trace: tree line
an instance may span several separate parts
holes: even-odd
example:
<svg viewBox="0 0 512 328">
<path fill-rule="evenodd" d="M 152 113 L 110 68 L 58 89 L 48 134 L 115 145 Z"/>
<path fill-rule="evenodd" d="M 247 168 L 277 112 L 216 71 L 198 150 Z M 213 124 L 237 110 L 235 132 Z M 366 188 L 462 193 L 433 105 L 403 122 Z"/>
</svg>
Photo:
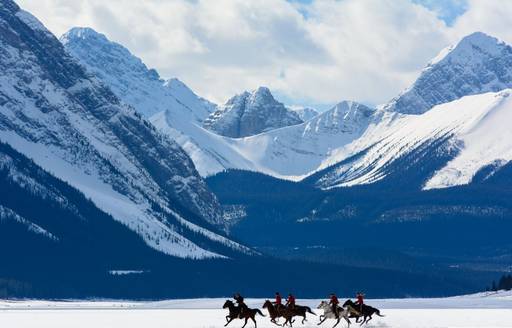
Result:
<svg viewBox="0 0 512 328">
<path fill-rule="evenodd" d="M 490 287 L 487 287 L 487 291 L 489 291 L 508 290 L 506 291 L 512 290 L 512 274 L 504 274 L 499 280 L 498 282 L 494 281 L 492 283 Z"/>
</svg>

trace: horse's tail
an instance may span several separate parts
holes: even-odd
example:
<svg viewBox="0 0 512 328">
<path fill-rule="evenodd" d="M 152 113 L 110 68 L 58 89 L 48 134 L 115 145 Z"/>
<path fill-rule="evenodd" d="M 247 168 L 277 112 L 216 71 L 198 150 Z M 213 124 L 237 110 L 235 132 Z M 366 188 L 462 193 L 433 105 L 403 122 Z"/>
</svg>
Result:
<svg viewBox="0 0 512 328">
<path fill-rule="evenodd" d="M 258 309 L 256 309 L 256 312 L 262 316 L 265 317 L 265 315 Z"/>
<path fill-rule="evenodd" d="M 307 312 L 316 316 L 316 313 L 313 312 L 310 307 L 307 306 L 305 307 Z"/>
<path fill-rule="evenodd" d="M 376 313 L 378 316 L 382 317 L 385 317 L 385 315 L 380 314 L 380 310 L 376 310 L 375 314 Z"/>
</svg>

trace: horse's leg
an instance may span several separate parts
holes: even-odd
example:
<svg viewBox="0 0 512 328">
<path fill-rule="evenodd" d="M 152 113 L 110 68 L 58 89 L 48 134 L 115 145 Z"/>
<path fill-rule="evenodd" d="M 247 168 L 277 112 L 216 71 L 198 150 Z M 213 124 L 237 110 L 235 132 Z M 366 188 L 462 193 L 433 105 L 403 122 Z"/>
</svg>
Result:
<svg viewBox="0 0 512 328">
<path fill-rule="evenodd" d="M 243 326 L 241 327 L 244 328 L 245 327 L 248 321 L 248 317 L 245 317 L 245 322 Z"/>
<path fill-rule="evenodd" d="M 255 325 L 255 328 L 257 328 L 257 324 L 254 316 L 252 317 L 251 318 Z"/>
<path fill-rule="evenodd" d="M 365 325 L 366 319 L 367 321 L 367 316 L 365 316 L 364 315 L 363 320 L 360 324 L 361 327 L 364 323 Z"/>
<path fill-rule="evenodd" d="M 306 314 L 305 313 L 302 321 L 302 324 L 306 323 L 304 322 L 307 321 L 306 318 Z"/>
<path fill-rule="evenodd" d="M 369 319 L 364 323 L 368 324 L 369 321 L 372 320 L 372 316 L 370 314 Z"/>
<path fill-rule="evenodd" d="M 339 323 L 340 321 L 340 319 L 339 316 L 335 324 L 332 328 L 336 327 Z"/>
<path fill-rule="evenodd" d="M 230 322 L 234 320 L 235 319 L 230 317 L 229 321 L 224 325 L 226 327 Z"/>
<path fill-rule="evenodd" d="M 322 319 L 320 319 L 320 322 L 316 325 L 320 325 L 328 318 L 324 316 L 324 318 Z"/>
<path fill-rule="evenodd" d="M 347 321 L 348 325 L 349 327 L 351 323 L 351 322 L 349 318 L 346 316 L 344 316 L 344 319 Z"/>
</svg>

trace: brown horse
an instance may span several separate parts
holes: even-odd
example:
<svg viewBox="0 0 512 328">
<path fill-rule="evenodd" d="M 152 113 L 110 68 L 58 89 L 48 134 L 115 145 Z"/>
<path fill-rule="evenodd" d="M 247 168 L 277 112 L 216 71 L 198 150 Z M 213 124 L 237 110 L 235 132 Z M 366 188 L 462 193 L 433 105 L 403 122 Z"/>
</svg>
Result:
<svg viewBox="0 0 512 328">
<path fill-rule="evenodd" d="M 343 307 L 349 306 L 355 309 L 356 309 L 356 311 L 360 312 L 360 316 L 354 316 L 357 318 L 357 322 L 362 315 L 363 319 L 363 320 L 360 325 L 366 324 L 372 319 L 372 315 L 375 314 L 381 317 L 384 317 L 384 315 L 381 315 L 379 310 L 373 307 L 364 304 L 361 306 L 356 305 L 352 300 L 348 300 L 344 303 Z"/>
<path fill-rule="evenodd" d="M 291 316 L 290 318 L 286 318 L 286 320 L 283 325 L 284 326 L 288 323 L 289 323 L 291 328 L 294 321 L 290 320 L 295 316 L 299 316 L 303 317 L 302 322 L 303 325 L 307 320 L 306 317 L 307 312 L 316 316 L 316 314 L 312 311 L 310 307 L 304 306 L 296 305 L 292 308 L 287 307 L 287 311 L 291 311 Z"/>
<path fill-rule="evenodd" d="M 245 324 L 241 327 L 243 328 L 247 325 L 248 319 L 251 319 L 254 323 L 257 328 L 257 324 L 255 318 L 256 314 L 259 314 L 264 317 L 266 316 L 258 309 L 252 309 L 246 308 L 241 314 L 241 307 L 237 306 L 230 300 L 226 300 L 223 306 L 223 309 L 228 309 L 229 313 L 226 317 L 227 323 L 223 326 L 226 326 L 235 319 L 245 319 Z"/>
<path fill-rule="evenodd" d="M 280 309 L 271 302 L 272 301 L 266 300 L 263 305 L 264 306 L 262 307 L 267 309 L 271 318 L 271 322 L 277 325 L 279 325 L 276 320 L 280 317 L 284 317 L 286 319 L 285 323 L 286 322 L 290 321 L 294 314 L 285 307 L 281 305 Z"/>
</svg>

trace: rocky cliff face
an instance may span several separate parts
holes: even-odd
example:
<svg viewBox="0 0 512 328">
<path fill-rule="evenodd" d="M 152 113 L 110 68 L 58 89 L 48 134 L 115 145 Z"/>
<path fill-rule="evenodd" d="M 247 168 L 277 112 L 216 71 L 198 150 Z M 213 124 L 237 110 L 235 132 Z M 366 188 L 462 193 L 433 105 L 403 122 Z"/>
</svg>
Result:
<svg viewBox="0 0 512 328">
<path fill-rule="evenodd" d="M 187 120 L 192 120 L 200 124 L 205 119 L 216 109 L 216 105 L 204 99 L 199 97 L 182 82 L 175 78 L 163 80 L 156 70 L 148 68 L 141 60 L 120 44 L 108 40 L 106 36 L 90 28 L 74 27 L 59 38 L 67 51 L 100 80 L 105 84 L 124 102 L 132 106 L 144 116 L 149 117 L 163 111 L 170 111 L 177 115 L 186 116 Z"/>
<path fill-rule="evenodd" d="M 238 138 L 250 136 L 278 128 L 299 124 L 303 122 L 298 115 L 298 114 L 288 109 L 282 104 L 275 100 L 268 88 L 261 87 L 252 92 L 245 92 L 230 99 L 227 103 L 212 114 L 204 123 L 204 127 L 221 135 L 229 137 Z"/>
</svg>

